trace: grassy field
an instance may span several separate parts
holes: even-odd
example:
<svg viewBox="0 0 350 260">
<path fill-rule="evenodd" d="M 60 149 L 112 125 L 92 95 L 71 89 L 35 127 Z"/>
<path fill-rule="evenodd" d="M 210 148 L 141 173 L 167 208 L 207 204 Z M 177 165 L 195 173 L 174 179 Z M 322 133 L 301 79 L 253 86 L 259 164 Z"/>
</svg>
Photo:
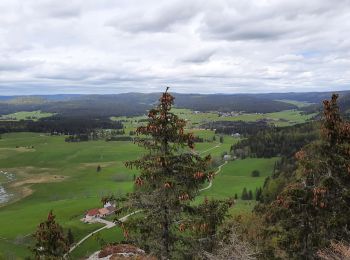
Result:
<svg viewBox="0 0 350 260">
<path fill-rule="evenodd" d="M 41 118 L 49 117 L 55 114 L 51 113 L 42 112 L 39 110 L 37 111 L 33 111 L 27 112 L 29 111 L 23 111 L 5 115 L 1 115 L 0 118 L 0 120 L 14 121 L 25 120 L 29 120 L 36 121 Z"/>
<path fill-rule="evenodd" d="M 12 134 L 4 134 L 0 140 L 0 161 L 1 169 L 16 175 L 16 181 L 5 187 L 10 191 L 16 194 L 18 201 L 0 208 L 0 252 L 9 257 L 15 253 L 20 259 L 29 254 L 27 247 L 32 243 L 30 234 L 34 231 L 38 223 L 45 218 L 49 210 L 53 209 L 59 222 L 67 229 L 71 228 L 77 241 L 90 232 L 100 227 L 99 224 L 90 225 L 82 223 L 80 219 L 88 208 L 101 207 L 100 198 L 104 195 L 113 193 L 120 194 L 132 190 L 132 180 L 134 172 L 124 167 L 124 162 L 138 157 L 142 152 L 139 147 L 129 142 L 114 142 L 96 141 L 76 143 L 64 143 L 64 136 L 50 136 L 42 134 L 28 133 L 14 133 Z M 217 177 L 211 191 L 206 191 L 204 195 L 222 198 L 239 193 L 244 185 L 251 189 L 262 185 L 263 177 L 253 179 L 249 178 L 250 171 L 256 168 L 260 169 L 265 177 L 268 173 L 273 160 L 255 159 L 230 162 Z M 225 136 L 223 145 L 213 142 L 199 143 L 195 148 L 204 155 L 209 153 L 216 157 L 229 150 L 231 144 L 238 141 L 230 136 Z M 74 259 L 85 255 L 99 248 L 100 242 L 93 237 L 81 245 L 74 253 Z M 106 241 L 120 239 L 120 231 L 117 227 L 112 229 L 101 232 L 101 238 Z M 214 133 L 208 130 L 196 130 L 197 135 L 205 137 L 212 137 Z M 97 165 L 101 165 L 102 169 L 100 173 L 95 172 Z M 237 208 L 244 207 L 244 203 L 239 201 Z"/>
<path fill-rule="evenodd" d="M 59 222 L 66 229 L 71 228 L 76 241 L 100 227 L 100 224 L 84 224 L 80 220 L 87 209 L 101 206 L 100 199 L 105 194 L 123 194 L 133 189 L 132 178 L 137 172 L 124 168 L 124 162 L 135 159 L 144 152 L 139 147 L 130 142 L 115 142 L 95 141 L 75 143 L 64 143 L 64 136 L 50 136 L 45 134 L 27 133 L 3 134 L 0 143 L 0 169 L 15 174 L 16 180 L 5 185 L 6 178 L 0 175 L 0 181 L 10 193 L 14 194 L 14 202 L 0 207 L 0 256 L 10 259 L 21 259 L 30 254 L 28 247 L 32 242 L 31 235 L 40 221 L 44 220 L 49 210 L 53 209 Z M 255 192 L 256 188 L 262 186 L 265 178 L 272 172 L 273 166 L 277 158 L 267 159 L 254 159 L 230 161 L 215 178 L 212 188 L 202 192 L 197 201 L 203 200 L 205 196 L 216 198 L 226 198 L 232 196 L 236 193 L 240 196 L 244 187 Z M 186 109 L 175 109 L 178 114 L 189 121 L 195 135 L 209 140 L 196 145 L 196 150 L 202 155 L 211 154 L 213 158 L 221 157 L 224 152 L 229 152 L 231 145 L 240 140 L 229 136 L 223 136 L 223 143 L 218 143 L 219 135 L 216 135 L 216 141 L 213 141 L 214 131 L 199 129 L 200 124 L 210 121 L 223 120 L 241 120 L 252 121 L 268 117 L 275 122 L 281 125 L 287 125 L 307 120 L 310 116 L 301 116 L 298 111 L 293 110 L 267 114 L 245 114 L 234 117 L 220 117 L 215 113 L 205 113 L 195 114 Z M 102 242 L 117 241 L 122 239 L 120 228 L 116 227 L 108 230 L 104 230 L 97 236 L 92 237 L 86 241 L 73 252 L 72 259 L 79 259 L 99 249 Z M 127 118 L 118 117 L 114 120 L 124 120 L 125 132 L 132 131 L 141 123 L 137 121 L 145 117 Z M 232 212 L 239 213 L 251 209 L 254 205 L 254 201 L 243 201 L 239 199 Z M 261 172 L 261 176 L 256 178 L 250 177 L 250 172 L 256 169 Z M 98 173 L 96 169 L 99 164 L 103 170 Z M 283 118 L 283 122 L 278 121 Z"/>
<path fill-rule="evenodd" d="M 278 112 L 261 114 L 255 113 L 243 113 L 236 116 L 219 116 L 219 114 L 215 112 L 195 113 L 189 109 L 182 109 L 176 108 L 172 110 L 182 118 L 186 119 L 188 123 L 188 128 L 201 128 L 201 124 L 202 125 L 209 122 L 218 121 L 241 121 L 252 122 L 260 120 L 267 120 L 271 124 L 278 126 L 288 126 L 303 123 L 315 116 L 317 114 L 312 114 L 304 115 L 301 111 L 297 110 L 287 110 Z M 138 121 L 146 118 L 141 116 L 139 117 L 112 117 L 113 120 L 123 120 L 126 127 L 127 134 L 130 130 L 132 130 L 140 124 Z M 299 105 L 304 104 L 302 101 Z"/>
<path fill-rule="evenodd" d="M 284 99 L 280 99 L 282 100 L 277 100 L 275 101 L 280 101 L 291 104 L 295 105 L 299 108 L 305 107 L 315 104 L 313 103 L 301 101 L 290 100 Z"/>
<path fill-rule="evenodd" d="M 113 193 L 124 193 L 132 189 L 133 172 L 124 167 L 124 162 L 136 158 L 141 150 L 130 142 L 111 142 L 99 141 L 80 143 L 64 143 L 64 137 L 57 137 L 28 133 L 5 134 L 0 141 L 0 168 L 16 174 L 17 183 L 22 184 L 16 187 L 8 187 L 9 192 L 15 192 L 18 197 L 28 195 L 17 202 L 0 208 L 0 248 L 4 248 L 1 252 L 14 252 L 6 249 L 9 243 L 16 244 L 16 254 L 22 257 L 29 253 L 26 247 L 30 240 L 28 236 L 40 221 L 44 219 L 50 209 L 54 209 L 59 221 L 67 228 L 71 228 L 77 240 L 96 228 L 96 225 L 86 225 L 79 220 L 87 209 L 101 206 L 100 199 L 102 195 Z M 101 165 L 102 169 L 100 173 L 95 172 L 97 165 Z M 27 151 L 20 148 L 30 146 L 34 148 Z M 22 237 L 27 237 L 24 243 L 18 243 Z M 29 189 L 35 191 L 30 194 Z"/>
<path fill-rule="evenodd" d="M 241 200 L 241 195 L 244 188 L 252 191 L 255 197 L 255 189 L 263 186 L 266 177 L 272 174 L 272 170 L 275 162 L 278 158 L 265 159 L 253 158 L 247 158 L 249 159 L 231 161 L 224 166 L 219 174 L 214 179 L 211 189 L 206 190 L 200 193 L 198 200 L 202 201 L 205 197 L 209 198 L 224 199 L 229 197 L 233 197 L 237 193 L 238 199 L 234 207 L 232 208 L 231 213 L 238 214 L 251 210 L 257 201 L 251 201 Z M 260 170 L 260 177 L 251 177 L 251 172 L 254 170 Z"/>
</svg>

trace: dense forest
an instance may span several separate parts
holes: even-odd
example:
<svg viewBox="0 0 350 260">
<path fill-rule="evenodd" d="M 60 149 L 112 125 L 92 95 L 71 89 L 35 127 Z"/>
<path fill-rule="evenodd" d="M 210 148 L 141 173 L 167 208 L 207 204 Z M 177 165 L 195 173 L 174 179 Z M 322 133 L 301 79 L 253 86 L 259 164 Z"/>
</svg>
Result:
<svg viewBox="0 0 350 260">
<path fill-rule="evenodd" d="M 349 225 L 350 201 L 349 192 L 350 178 L 349 171 L 350 163 L 349 156 L 350 124 L 342 118 L 337 102 L 338 95 L 333 95 L 330 101 L 325 101 L 321 127 L 321 135 L 317 140 L 302 147 L 295 155 L 296 167 L 288 181 L 282 185 L 276 196 L 259 204 L 253 213 L 262 220 L 260 228 L 261 241 L 254 240 L 261 246 L 261 258 L 266 259 L 316 259 L 320 256 L 331 254 L 332 250 L 324 250 L 333 243 L 344 243 L 342 248 L 347 248 L 345 244 L 349 242 Z M 325 259 L 346 259 L 345 251 L 334 254 L 337 258 L 330 257 Z M 263 190 L 267 195 L 271 193 L 272 185 L 266 185 Z"/>
<path fill-rule="evenodd" d="M 305 145 L 317 139 L 319 134 L 317 129 L 318 129 L 317 123 L 313 122 L 287 127 L 278 127 L 270 128 L 259 131 L 258 126 L 251 124 L 252 126 L 256 126 L 256 133 L 251 134 L 249 137 L 232 146 L 231 151 L 239 157 L 243 149 L 245 152 L 244 156 L 259 157 L 263 157 L 268 158 L 278 156 L 286 156 L 288 157 L 293 155 Z"/>
<path fill-rule="evenodd" d="M 232 135 L 237 134 L 244 136 L 248 136 L 257 134 L 258 132 L 272 128 L 273 127 L 266 122 L 264 121 L 251 122 L 239 121 L 215 121 L 203 125 L 200 127 L 211 129 L 215 129 L 215 133 L 220 134 Z"/>
<path fill-rule="evenodd" d="M 24 120 L 16 121 L 0 121 L 0 133 L 17 132 L 38 132 L 56 134 L 72 135 L 77 134 L 86 134 L 90 133 L 95 129 L 123 129 L 123 124 L 118 121 L 112 121 L 108 118 L 97 118 L 99 119 L 88 117 L 73 117 L 53 116 L 48 118 L 43 118 L 37 121 Z"/>
<path fill-rule="evenodd" d="M 131 116 L 144 114 L 146 110 L 150 109 L 157 100 L 159 93 L 141 94 L 143 93 L 123 93 L 125 94 L 103 95 L 69 95 L 37 96 L 22 96 L 16 97 L 0 96 L 0 115 L 8 114 L 20 111 L 31 111 L 40 110 L 44 112 L 48 112 L 57 113 L 66 116 L 86 116 L 87 114 L 93 117 L 124 116 Z M 280 99 L 305 101 L 314 103 L 318 103 L 330 95 L 327 91 L 318 93 L 292 93 L 276 94 L 272 93 L 266 94 L 213 94 L 209 95 L 199 94 L 174 94 L 176 101 L 176 106 L 180 108 L 186 108 L 201 111 L 217 111 L 221 112 L 242 111 L 249 113 L 266 113 L 298 108 L 295 105 L 279 101 Z M 303 108 L 306 112 L 311 112 L 322 109 L 317 105 Z M 342 97 L 348 94 L 349 99 L 349 92 L 341 92 L 340 106 L 349 102 L 342 102 Z"/>
</svg>

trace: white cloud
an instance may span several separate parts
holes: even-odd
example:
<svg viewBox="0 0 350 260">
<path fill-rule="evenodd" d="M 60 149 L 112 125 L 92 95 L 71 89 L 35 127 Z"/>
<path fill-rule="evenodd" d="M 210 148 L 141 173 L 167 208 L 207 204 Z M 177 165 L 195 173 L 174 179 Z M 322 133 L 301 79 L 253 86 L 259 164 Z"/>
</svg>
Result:
<svg viewBox="0 0 350 260">
<path fill-rule="evenodd" d="M 313 91 L 350 89 L 350 39 L 348 35 L 350 28 L 350 0 L 312 0 L 308 1 L 296 0 L 229 0 L 205 1 L 193 0 L 183 1 L 99 0 L 74 0 L 67 2 L 48 0 L 1 0 L 0 8 L 0 94 L 47 93 L 113 93 L 133 91 L 151 92 L 163 89 L 164 85 L 171 85 L 174 92 L 190 92 L 217 93 L 296 91 Z"/>
</svg>

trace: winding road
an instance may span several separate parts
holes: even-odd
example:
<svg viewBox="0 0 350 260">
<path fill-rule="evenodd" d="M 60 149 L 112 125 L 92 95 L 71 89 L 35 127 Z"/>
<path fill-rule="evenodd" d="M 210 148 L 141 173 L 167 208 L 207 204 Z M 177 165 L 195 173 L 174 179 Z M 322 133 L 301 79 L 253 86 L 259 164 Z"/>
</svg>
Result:
<svg viewBox="0 0 350 260">
<path fill-rule="evenodd" d="M 103 223 L 106 225 L 90 233 L 83 238 L 73 246 L 71 247 L 69 251 L 64 257 L 65 257 L 74 250 L 85 241 L 92 236 L 97 233 L 104 229 L 108 229 L 113 227 L 117 225 L 116 224 L 115 222 L 108 221 L 104 219 L 99 218 L 95 218 L 95 222 Z M 129 217 L 138 213 L 142 211 L 143 210 L 138 210 L 124 216 L 119 219 L 117 220 L 124 223 L 128 218 Z M 201 152 L 197 154 L 202 154 L 209 151 L 220 147 L 221 145 L 220 143 L 215 146 Z M 210 189 L 212 186 L 213 180 L 211 180 L 208 185 L 208 186 L 199 190 L 199 192 Z M 222 168 L 227 162 L 226 160 L 224 163 L 219 166 L 218 165 L 218 170 L 213 174 L 217 175 L 220 172 Z"/>
<path fill-rule="evenodd" d="M 106 225 L 90 233 L 80 240 L 80 241 L 70 248 L 69 252 L 64 256 L 66 256 L 70 253 L 81 244 L 90 237 L 96 233 L 97 233 L 104 229 L 109 229 L 117 225 L 116 224 L 115 222 L 108 221 L 104 219 L 98 218 L 97 218 L 93 221 L 96 222 L 103 223 Z M 118 221 L 123 222 L 127 220 L 128 218 L 129 217 L 140 212 L 142 210 L 138 210 L 126 215 L 119 219 L 118 220 Z"/>
</svg>

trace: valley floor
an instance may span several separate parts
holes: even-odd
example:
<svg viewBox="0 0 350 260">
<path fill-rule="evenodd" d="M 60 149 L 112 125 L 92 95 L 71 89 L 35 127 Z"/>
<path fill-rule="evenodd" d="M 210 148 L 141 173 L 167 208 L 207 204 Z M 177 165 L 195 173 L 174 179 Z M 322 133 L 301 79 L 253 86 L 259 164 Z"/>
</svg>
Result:
<svg viewBox="0 0 350 260">
<path fill-rule="evenodd" d="M 137 173 L 124 167 L 124 162 L 138 157 L 143 151 L 131 142 L 121 141 L 116 142 L 96 141 L 73 143 L 64 142 L 64 136 L 54 136 L 32 133 L 15 133 L 2 135 L 0 142 L 0 170 L 14 174 L 15 180 L 3 185 L 8 192 L 12 193 L 14 197 L 12 202 L 0 207 L 0 251 L 4 257 L 11 257 L 21 259 L 30 254 L 28 247 L 32 242 L 31 235 L 40 221 L 44 220 L 49 210 L 53 209 L 58 221 L 66 229 L 70 228 L 77 242 L 89 233 L 103 226 L 103 224 L 84 224 L 80 220 L 87 209 L 101 206 L 100 198 L 104 195 L 111 194 L 122 194 L 132 190 L 133 184 L 133 176 Z M 244 187 L 253 191 L 262 185 L 266 176 L 270 175 L 276 158 L 268 159 L 259 159 L 255 158 L 228 162 L 214 180 L 211 188 L 203 191 L 198 199 L 203 201 L 204 197 L 226 198 L 236 193 L 240 196 Z M 101 244 L 122 239 L 122 232 L 117 226 L 94 234 L 73 251 L 72 258 L 74 259 L 88 255 L 100 248 Z M 195 148 L 204 155 L 210 153 L 214 158 L 220 156 L 225 151 L 229 151 L 230 147 L 237 139 L 226 135 L 223 144 L 219 145 L 214 142 L 199 143 Z M 233 213 L 249 210 L 253 207 L 254 201 L 239 201 L 233 209 Z M 214 135 L 214 131 L 204 130 L 198 130 L 196 134 L 209 137 Z M 254 169 L 259 169 L 261 173 L 260 177 L 254 178 L 249 176 Z M 102 169 L 99 173 L 95 170 L 99 164 Z M 0 177 L 0 183 L 4 183 L 5 179 Z"/>
</svg>

